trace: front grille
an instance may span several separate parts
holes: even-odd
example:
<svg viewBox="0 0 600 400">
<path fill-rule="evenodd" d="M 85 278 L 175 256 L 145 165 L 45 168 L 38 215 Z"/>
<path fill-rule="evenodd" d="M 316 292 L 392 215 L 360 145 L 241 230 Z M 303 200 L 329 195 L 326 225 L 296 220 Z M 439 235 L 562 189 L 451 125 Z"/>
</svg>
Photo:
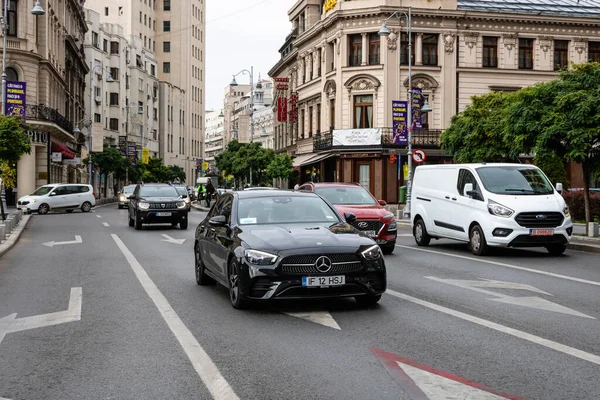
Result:
<svg viewBox="0 0 600 400">
<path fill-rule="evenodd" d="M 177 203 L 171 202 L 167 202 L 163 203 L 150 203 L 150 208 L 153 209 L 170 209 L 177 208 Z M 163 206 L 164 204 L 164 208 Z"/>
<path fill-rule="evenodd" d="M 31 202 L 27 201 L 18 201 L 18 205 L 22 206 L 21 205 L 25 206 L 23 205 L 27 205 Z"/>
<path fill-rule="evenodd" d="M 519 214 L 515 217 L 515 221 L 521 226 L 528 228 L 553 228 L 558 227 L 563 224 L 564 217 L 561 213 L 557 212 L 525 212 Z"/>
<path fill-rule="evenodd" d="M 309 264 L 311 265 L 315 263 L 319 257 L 323 256 L 323 254 L 315 254 L 311 255 L 301 255 L 289 256 L 283 259 L 281 265 L 289 265 L 291 264 L 296 265 L 301 264 L 305 265 Z M 325 254 L 324 256 L 328 257 L 334 264 L 339 263 L 344 263 L 349 262 L 360 261 L 359 255 L 352 253 L 342 253 L 340 254 Z"/>
<path fill-rule="evenodd" d="M 278 269 L 279 273 L 284 274 L 324 274 L 316 268 L 315 264 L 318 258 L 322 256 L 320 253 L 315 255 L 300 255 L 285 257 Z M 347 273 L 357 271 L 362 269 L 362 262 L 358 255 L 351 253 L 344 253 L 340 254 L 330 254 L 324 255 L 327 257 L 332 261 L 332 267 L 326 274 Z"/>
<path fill-rule="evenodd" d="M 350 224 L 352 225 L 352 226 L 361 231 L 375 231 L 377 234 L 383 226 L 384 224 L 381 222 L 376 220 L 373 220 L 369 221 L 356 221 Z"/>
</svg>

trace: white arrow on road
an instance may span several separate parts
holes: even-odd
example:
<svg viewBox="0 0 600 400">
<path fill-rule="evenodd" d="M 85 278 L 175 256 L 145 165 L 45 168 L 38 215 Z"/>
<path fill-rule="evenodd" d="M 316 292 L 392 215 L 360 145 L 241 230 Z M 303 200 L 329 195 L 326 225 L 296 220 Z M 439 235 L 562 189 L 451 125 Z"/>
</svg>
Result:
<svg viewBox="0 0 600 400">
<path fill-rule="evenodd" d="M 44 243 L 42 244 L 48 247 L 51 247 L 59 245 L 79 244 L 82 243 L 82 239 L 81 236 L 77 235 L 75 235 L 75 240 L 73 241 L 69 241 L 57 242 L 53 241 Z"/>
<path fill-rule="evenodd" d="M 182 244 L 187 240 L 185 239 L 175 239 L 165 234 L 160 235 L 162 236 L 166 239 L 163 239 L 162 241 L 175 244 Z"/>
<path fill-rule="evenodd" d="M 551 296 L 551 294 L 530 285 L 510 282 L 491 280 L 463 280 L 445 279 L 429 276 L 424 278 L 448 284 L 496 297 L 488 300 L 509 304 L 570 315 L 593 319 L 595 318 L 558 304 L 552 302 L 539 297 L 515 297 L 490 291 L 482 288 L 510 289 L 525 290 Z"/>
<path fill-rule="evenodd" d="M 341 329 L 335 320 L 328 311 L 312 311 L 310 312 L 284 312 L 284 314 L 305 320 L 328 327 L 339 330 Z"/>
<path fill-rule="evenodd" d="M 71 288 L 68 310 L 16 319 L 17 313 L 9 315 L 0 319 L 0 344 L 7 333 L 8 333 L 43 327 L 81 320 L 82 298 L 82 287 Z"/>
</svg>

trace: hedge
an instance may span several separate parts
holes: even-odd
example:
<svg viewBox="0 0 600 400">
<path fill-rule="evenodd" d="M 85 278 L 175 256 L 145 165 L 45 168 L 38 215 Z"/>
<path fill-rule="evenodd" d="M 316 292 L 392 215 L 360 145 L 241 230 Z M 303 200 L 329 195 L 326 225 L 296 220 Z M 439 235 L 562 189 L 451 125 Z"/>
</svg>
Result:
<svg viewBox="0 0 600 400">
<path fill-rule="evenodd" d="M 570 210 L 572 219 L 576 221 L 585 221 L 584 194 L 584 190 L 579 190 L 577 191 L 564 191 L 563 196 Z M 590 193 L 590 204 L 592 220 L 596 219 L 600 219 L 600 193 Z"/>
</svg>

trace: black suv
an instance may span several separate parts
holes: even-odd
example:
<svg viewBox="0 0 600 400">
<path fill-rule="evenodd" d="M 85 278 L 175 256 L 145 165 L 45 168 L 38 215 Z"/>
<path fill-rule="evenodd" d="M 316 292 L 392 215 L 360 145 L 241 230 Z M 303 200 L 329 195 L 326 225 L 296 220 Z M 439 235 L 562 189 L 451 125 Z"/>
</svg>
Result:
<svg viewBox="0 0 600 400">
<path fill-rule="evenodd" d="M 160 184 L 156 183 L 148 184 L 140 183 L 136 187 L 133 193 L 129 198 L 129 209 L 128 214 L 129 226 L 134 226 L 136 230 L 142 229 L 142 224 L 169 223 L 174 227 L 179 224 L 181 229 L 187 229 L 188 225 L 188 217 L 189 211 L 185 203 L 175 188 L 170 184 Z"/>
</svg>

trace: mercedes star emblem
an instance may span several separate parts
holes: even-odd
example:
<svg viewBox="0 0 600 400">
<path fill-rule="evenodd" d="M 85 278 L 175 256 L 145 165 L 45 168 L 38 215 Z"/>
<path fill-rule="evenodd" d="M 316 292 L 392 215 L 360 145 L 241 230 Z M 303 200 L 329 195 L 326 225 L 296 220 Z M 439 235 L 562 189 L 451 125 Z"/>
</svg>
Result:
<svg viewBox="0 0 600 400">
<path fill-rule="evenodd" d="M 315 265 L 315 266 L 319 272 L 325 273 L 329 271 L 332 267 L 332 263 L 330 259 L 329 258 L 325 256 L 321 256 L 316 260 Z"/>
</svg>

